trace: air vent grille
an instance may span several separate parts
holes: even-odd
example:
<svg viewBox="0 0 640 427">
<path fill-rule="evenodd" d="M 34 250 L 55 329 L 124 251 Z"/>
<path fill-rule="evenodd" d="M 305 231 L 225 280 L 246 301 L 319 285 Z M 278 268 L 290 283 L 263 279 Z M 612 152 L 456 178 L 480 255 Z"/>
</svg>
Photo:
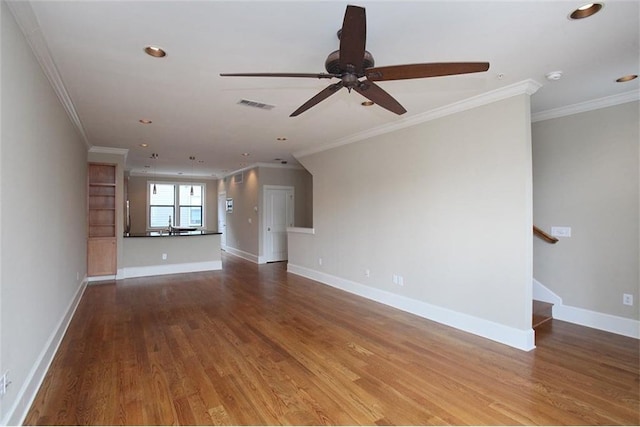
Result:
<svg viewBox="0 0 640 427">
<path fill-rule="evenodd" d="M 247 106 L 266 110 L 270 110 L 274 108 L 275 106 L 256 101 L 249 100 L 245 99 L 241 99 L 238 103 L 238 104 Z"/>
</svg>

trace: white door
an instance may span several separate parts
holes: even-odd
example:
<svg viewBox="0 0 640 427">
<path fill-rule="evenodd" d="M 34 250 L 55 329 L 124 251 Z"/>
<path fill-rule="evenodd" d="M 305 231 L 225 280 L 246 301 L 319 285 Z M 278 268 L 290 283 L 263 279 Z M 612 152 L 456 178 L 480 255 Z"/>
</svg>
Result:
<svg viewBox="0 0 640 427">
<path fill-rule="evenodd" d="M 292 227 L 294 219 L 294 187 L 265 186 L 264 191 L 264 195 L 265 217 L 264 215 L 265 256 L 266 262 L 284 261 L 288 259 L 287 244 L 287 227 Z"/>
<path fill-rule="evenodd" d="M 222 233 L 221 238 L 221 248 L 224 249 L 226 248 L 226 192 L 218 193 L 218 232 Z"/>
</svg>

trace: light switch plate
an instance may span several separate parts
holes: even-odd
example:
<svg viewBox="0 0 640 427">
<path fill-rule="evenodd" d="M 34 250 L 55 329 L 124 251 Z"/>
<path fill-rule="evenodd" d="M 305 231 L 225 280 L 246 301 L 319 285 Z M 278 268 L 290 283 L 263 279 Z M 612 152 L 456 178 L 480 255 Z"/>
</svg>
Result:
<svg viewBox="0 0 640 427">
<path fill-rule="evenodd" d="M 561 226 L 552 226 L 551 229 L 551 235 L 555 237 L 571 237 L 571 227 Z"/>
</svg>

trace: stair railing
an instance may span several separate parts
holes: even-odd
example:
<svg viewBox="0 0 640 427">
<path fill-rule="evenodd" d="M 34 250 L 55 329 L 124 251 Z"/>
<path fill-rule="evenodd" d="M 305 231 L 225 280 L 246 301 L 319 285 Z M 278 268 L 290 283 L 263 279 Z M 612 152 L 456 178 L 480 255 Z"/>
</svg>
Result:
<svg viewBox="0 0 640 427">
<path fill-rule="evenodd" d="M 547 242 L 547 243 L 554 244 L 558 242 L 557 238 L 547 233 L 534 225 L 533 226 L 533 234 L 538 237 Z"/>
</svg>

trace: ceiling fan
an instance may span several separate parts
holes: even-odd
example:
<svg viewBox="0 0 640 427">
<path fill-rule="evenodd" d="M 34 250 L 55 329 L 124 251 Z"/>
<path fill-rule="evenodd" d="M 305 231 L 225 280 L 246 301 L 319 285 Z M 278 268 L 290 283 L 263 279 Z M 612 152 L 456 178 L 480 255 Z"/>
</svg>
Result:
<svg viewBox="0 0 640 427">
<path fill-rule="evenodd" d="M 333 52 L 326 58 L 325 65 L 326 73 L 223 73 L 219 76 L 266 77 L 292 77 L 328 79 L 337 77 L 340 81 L 329 86 L 310 99 L 289 116 L 297 116 L 335 93 L 345 86 L 349 92 L 353 89 L 371 101 L 388 110 L 399 115 L 405 113 L 406 109 L 389 94 L 373 81 L 399 80 L 463 74 L 488 71 L 489 67 L 489 62 L 424 63 L 374 67 L 374 59 L 370 52 L 365 50 L 366 38 L 366 21 L 365 8 L 347 5 L 342 27 L 338 32 L 340 43 L 339 50 Z"/>
</svg>

